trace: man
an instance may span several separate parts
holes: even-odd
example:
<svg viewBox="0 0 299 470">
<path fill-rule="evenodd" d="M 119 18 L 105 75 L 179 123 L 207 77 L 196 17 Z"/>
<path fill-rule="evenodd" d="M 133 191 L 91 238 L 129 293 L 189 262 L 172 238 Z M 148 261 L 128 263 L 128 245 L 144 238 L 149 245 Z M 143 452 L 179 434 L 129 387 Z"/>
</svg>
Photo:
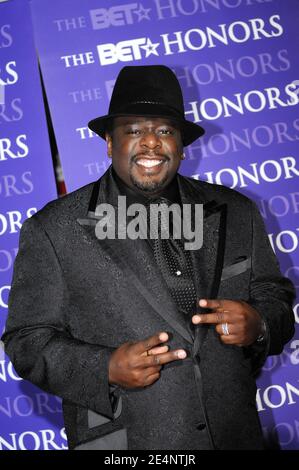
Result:
<svg viewBox="0 0 299 470">
<path fill-rule="evenodd" d="M 123 67 L 115 84 L 108 115 L 95 119 L 89 123 L 90 128 L 106 139 L 112 165 L 100 179 L 57 201 L 52 202 L 23 224 L 9 303 L 9 316 L 3 341 L 18 374 L 48 392 L 62 397 L 66 430 L 70 449 L 263 449 L 262 435 L 255 404 L 256 387 L 254 377 L 269 354 L 279 354 L 294 332 L 294 321 L 291 306 L 294 294 L 291 282 L 282 277 L 258 211 L 253 202 L 235 191 L 184 177 L 177 173 L 185 147 L 205 132 L 200 126 L 185 120 L 181 89 L 175 76 L 169 68 L 162 66 Z M 127 236 L 114 239 L 100 237 L 101 204 L 118 209 L 119 196 L 126 196 L 127 205 L 138 203 L 147 207 L 177 204 L 179 208 L 189 204 L 203 206 L 203 246 L 190 251 L 172 236 L 164 240 L 161 236 L 133 239 Z M 126 223 L 133 220 L 129 213 Z"/>
</svg>

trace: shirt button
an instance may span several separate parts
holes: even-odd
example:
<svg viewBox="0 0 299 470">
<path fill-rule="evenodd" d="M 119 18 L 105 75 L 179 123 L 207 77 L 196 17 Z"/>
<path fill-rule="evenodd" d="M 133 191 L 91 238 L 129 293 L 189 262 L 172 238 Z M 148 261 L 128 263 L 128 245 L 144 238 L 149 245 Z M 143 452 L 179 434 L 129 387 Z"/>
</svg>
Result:
<svg viewBox="0 0 299 470">
<path fill-rule="evenodd" d="M 206 428 L 206 424 L 204 423 L 199 423 L 196 427 L 197 429 L 201 431 L 202 430 Z"/>
</svg>

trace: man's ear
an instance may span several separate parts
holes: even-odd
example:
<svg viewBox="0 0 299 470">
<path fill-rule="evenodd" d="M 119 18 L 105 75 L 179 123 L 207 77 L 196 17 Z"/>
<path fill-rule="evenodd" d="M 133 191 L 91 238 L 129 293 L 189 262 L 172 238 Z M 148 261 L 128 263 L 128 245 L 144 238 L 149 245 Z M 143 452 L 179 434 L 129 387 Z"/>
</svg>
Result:
<svg viewBox="0 0 299 470">
<path fill-rule="evenodd" d="M 107 132 L 105 135 L 105 137 L 107 145 L 107 154 L 109 158 L 112 158 L 112 139 L 111 134 L 110 136 Z"/>
</svg>

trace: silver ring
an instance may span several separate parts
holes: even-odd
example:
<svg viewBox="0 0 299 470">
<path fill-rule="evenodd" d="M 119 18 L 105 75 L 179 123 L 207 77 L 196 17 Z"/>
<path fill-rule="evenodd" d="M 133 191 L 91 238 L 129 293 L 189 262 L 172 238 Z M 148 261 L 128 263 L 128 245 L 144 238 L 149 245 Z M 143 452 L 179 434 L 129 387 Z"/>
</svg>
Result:
<svg viewBox="0 0 299 470">
<path fill-rule="evenodd" d="M 228 327 L 228 323 L 226 322 L 227 323 L 223 323 L 221 324 L 222 330 L 224 335 L 228 335 L 230 334 L 229 331 Z"/>
</svg>

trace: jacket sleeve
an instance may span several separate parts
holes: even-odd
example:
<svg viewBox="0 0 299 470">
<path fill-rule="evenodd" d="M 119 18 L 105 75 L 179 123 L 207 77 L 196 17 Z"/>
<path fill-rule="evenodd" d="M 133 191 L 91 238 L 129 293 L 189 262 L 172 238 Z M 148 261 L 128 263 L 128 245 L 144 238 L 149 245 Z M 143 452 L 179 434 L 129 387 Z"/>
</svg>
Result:
<svg viewBox="0 0 299 470">
<path fill-rule="evenodd" d="M 109 396 L 108 370 L 110 356 L 113 349 L 83 342 L 73 337 L 68 330 L 64 319 L 68 298 L 68 292 L 59 261 L 51 241 L 39 221 L 36 215 L 23 223 L 20 236 L 19 251 L 15 261 L 13 279 L 8 305 L 9 312 L 5 332 L 2 338 L 5 345 L 5 349 L 19 375 L 44 390 L 74 403 L 91 409 L 110 418 L 114 417 Z"/>
<path fill-rule="evenodd" d="M 268 355 L 280 354 L 285 344 L 291 339 L 295 332 L 294 325 L 294 316 L 292 308 L 292 304 L 295 297 L 295 291 L 292 282 L 288 279 L 282 276 L 277 259 L 272 249 L 264 224 L 263 220 L 256 205 L 252 202 L 252 266 L 250 286 L 250 297 L 248 303 L 258 311 L 265 323 L 266 329 L 266 337 L 263 344 L 255 344 L 251 348 L 256 360 L 256 369 L 262 366 Z"/>
</svg>

